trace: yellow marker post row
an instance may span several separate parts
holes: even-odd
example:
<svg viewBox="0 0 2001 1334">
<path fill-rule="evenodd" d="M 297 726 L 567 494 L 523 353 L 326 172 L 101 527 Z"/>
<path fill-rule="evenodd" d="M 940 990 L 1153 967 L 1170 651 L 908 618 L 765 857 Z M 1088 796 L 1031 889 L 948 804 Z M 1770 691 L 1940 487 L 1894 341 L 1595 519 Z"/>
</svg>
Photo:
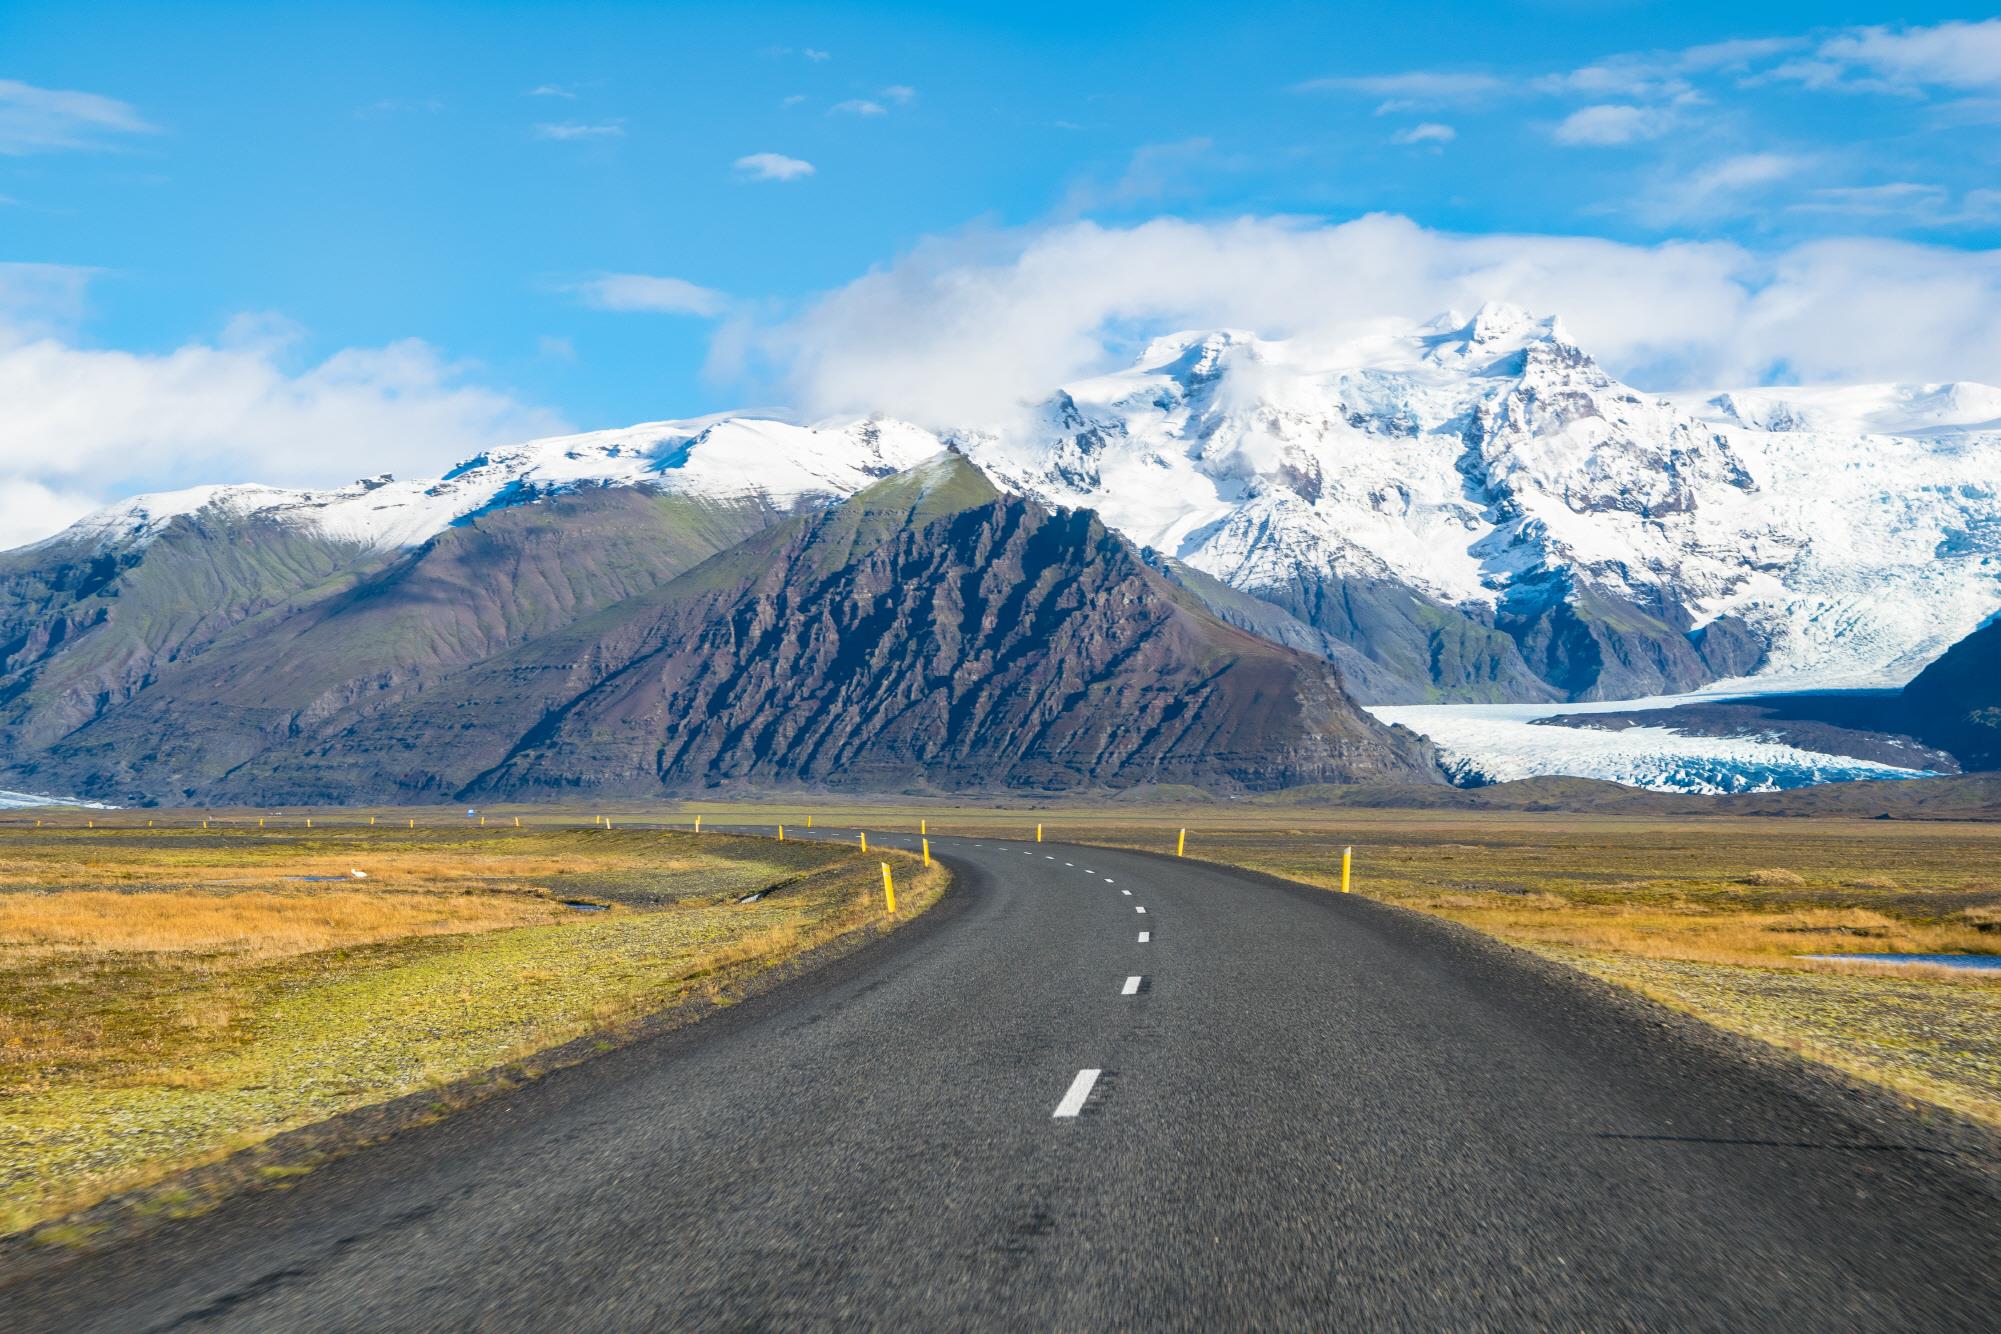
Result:
<svg viewBox="0 0 2001 1334">
<path fill-rule="evenodd" d="M 880 862 L 887 910 L 891 915 L 897 912 L 890 864 Z"/>
<path fill-rule="evenodd" d="M 1183 856 L 1185 851 L 1186 831 L 1185 827 L 1180 829 L 1177 841 L 1177 857 Z"/>
<path fill-rule="evenodd" d="M 1352 846 L 1344 848 L 1342 863 L 1341 892 L 1350 893 L 1350 880 L 1352 856 Z"/>
</svg>

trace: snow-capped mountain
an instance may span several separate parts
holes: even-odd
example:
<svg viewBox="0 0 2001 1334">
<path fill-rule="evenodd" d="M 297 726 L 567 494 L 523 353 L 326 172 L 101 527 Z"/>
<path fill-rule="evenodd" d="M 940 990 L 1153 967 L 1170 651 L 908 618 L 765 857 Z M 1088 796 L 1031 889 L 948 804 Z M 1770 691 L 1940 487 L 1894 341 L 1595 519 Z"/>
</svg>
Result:
<svg viewBox="0 0 2001 1334">
<path fill-rule="evenodd" d="M 1155 340 L 1129 369 L 1063 386 L 1013 427 L 934 431 L 882 418 L 805 426 L 730 415 L 538 441 L 474 457 L 434 482 L 378 478 L 328 492 L 218 486 L 138 499 L 91 515 L 56 541 L 142 542 L 177 515 L 212 508 L 271 517 L 374 549 L 415 545 L 475 513 L 593 486 L 643 486 L 710 500 L 756 499 L 780 511 L 833 500 L 952 446 L 1006 487 L 1067 507 L 1089 507 L 1134 541 L 1271 605 L 1346 652 L 1357 693 L 1382 701 L 1608 698 L 1686 690 L 1745 675 L 1823 684 L 1903 681 L 2001 606 L 2001 390 L 1975 385 L 1768 389 L 1663 397 L 1634 390 L 1607 374 L 1555 321 L 1496 304 L 1419 327 L 1396 323 L 1353 342 L 1269 341 L 1235 330 L 1180 333 Z"/>
<path fill-rule="evenodd" d="M 1447 610 L 1508 628 L 1546 680 L 1550 642 L 1619 630 L 1636 612 L 1659 623 L 1640 637 L 1660 643 L 1726 629 L 1732 646 L 1693 674 L 1664 659 L 1631 695 L 1743 674 L 1861 683 L 1906 679 L 2001 605 L 2001 391 L 1974 385 L 1754 392 L 1662 399 L 1615 381 L 1553 321 L 1490 305 L 1469 321 L 1456 317 L 1335 347 L 1269 342 L 1231 331 L 1160 338 L 1130 370 L 1070 386 L 1052 399 L 1038 433 L 978 441 L 971 451 L 1007 482 L 1069 504 L 1092 506 L 1129 535 L 1247 591 L 1271 594 L 1320 580 L 1313 597 L 1281 599 L 1305 615 L 1328 583 L 1403 586 Z M 1631 624 L 1601 647 L 1600 670 L 1635 643 Z M 1540 638 L 1533 623 L 1555 597 L 1568 620 Z"/>
<path fill-rule="evenodd" d="M 144 542 L 175 518 L 212 509 L 236 516 L 262 516 L 298 525 L 322 536 L 380 550 L 417 545 L 453 524 L 486 510 L 596 486 L 640 486 L 715 501 L 756 500 L 787 511 L 806 501 L 846 496 L 936 454 L 943 448 L 935 435 L 905 423 L 878 418 L 811 428 L 765 417 L 719 415 L 537 440 L 478 454 L 436 479 L 402 480 L 386 475 L 330 490 L 302 490 L 253 485 L 212 485 L 135 497 L 87 515 L 43 546 L 91 537 L 102 543 Z"/>
</svg>

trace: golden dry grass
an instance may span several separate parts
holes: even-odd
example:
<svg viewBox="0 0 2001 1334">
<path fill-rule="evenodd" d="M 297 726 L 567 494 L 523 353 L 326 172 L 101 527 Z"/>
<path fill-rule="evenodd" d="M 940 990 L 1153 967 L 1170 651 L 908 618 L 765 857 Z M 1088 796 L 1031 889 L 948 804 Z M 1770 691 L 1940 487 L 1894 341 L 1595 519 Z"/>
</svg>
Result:
<svg viewBox="0 0 2001 1334">
<path fill-rule="evenodd" d="M 1993 944 L 1993 937 L 1971 926 L 1919 924 L 1873 910 L 1800 908 L 1777 912 L 1738 908 L 1637 903 L 1577 906 L 1554 895 L 1461 894 L 1406 898 L 1406 903 L 1506 938 L 1529 943 L 1624 953 L 1641 957 L 1809 970 L 1849 967 L 1800 957 L 1807 954 L 1853 950 L 1859 942 L 1871 953 L 1978 953 Z M 1954 974 L 1973 986 L 1987 982 L 1977 973 Z"/>
<path fill-rule="evenodd" d="M 553 918 L 555 904 L 522 896 L 382 890 L 338 890 L 312 893 L 253 890 L 229 893 L 75 890 L 53 892 L 0 894 L 0 947 L 77 952 L 183 953 L 225 956 L 240 963 L 422 935 L 493 930 Z"/>
<path fill-rule="evenodd" d="M 883 928 L 877 859 L 896 859 L 906 921 L 942 894 L 947 875 L 890 852 L 862 859 L 848 848 L 796 842 L 560 827 L 486 832 L 343 829 L 288 833 L 151 829 L 130 822 L 88 831 L 88 856 L 53 877 L 32 868 L 63 864 L 78 835 L 0 825 L 0 1231 L 13 1230 L 333 1114 L 461 1078 L 639 1018 L 690 995 L 714 995 L 776 962 L 850 932 Z M 368 882 L 302 883 L 351 862 L 373 868 Z M 571 895 L 606 908 L 585 914 L 564 906 Z M 775 888 L 754 903 L 740 902 L 748 891 Z"/>
</svg>

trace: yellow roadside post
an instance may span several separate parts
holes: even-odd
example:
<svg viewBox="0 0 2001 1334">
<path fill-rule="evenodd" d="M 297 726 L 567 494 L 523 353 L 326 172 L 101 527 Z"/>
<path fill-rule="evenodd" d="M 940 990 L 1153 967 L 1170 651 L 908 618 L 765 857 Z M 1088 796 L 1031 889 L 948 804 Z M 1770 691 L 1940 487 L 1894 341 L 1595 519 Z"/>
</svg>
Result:
<svg viewBox="0 0 2001 1334">
<path fill-rule="evenodd" d="M 1177 857 L 1183 856 L 1185 850 L 1186 830 L 1185 827 L 1180 829 L 1177 840 Z"/>
<path fill-rule="evenodd" d="M 369 818 L 369 822 L 371 827 L 375 826 L 377 822 L 377 817 L 372 814 Z"/>
<path fill-rule="evenodd" d="M 262 830 L 265 826 L 265 821 L 264 817 L 259 817 L 258 824 L 259 829 Z"/>
<path fill-rule="evenodd" d="M 881 866 L 887 911 L 891 914 L 896 913 L 896 905 L 890 865 L 884 861 Z"/>
<path fill-rule="evenodd" d="M 701 822 L 702 818 L 699 814 L 695 816 L 694 827 L 694 832 L 697 833 L 701 832 Z"/>
<path fill-rule="evenodd" d="M 784 827 L 781 822 L 777 827 L 777 841 L 784 842 Z"/>
<path fill-rule="evenodd" d="M 1035 840 L 1039 845 L 1043 840 L 1043 833 L 1042 826 L 1039 822 L 1036 826 L 1036 836 Z"/>
<path fill-rule="evenodd" d="M 521 821 L 519 816 L 514 816 L 513 827 L 517 828 L 521 828 Z"/>
<path fill-rule="evenodd" d="M 154 827 L 154 821 L 150 818 L 147 823 L 147 827 L 150 828 Z"/>
<path fill-rule="evenodd" d="M 484 827 L 486 823 L 486 817 L 482 814 L 479 818 L 479 826 Z"/>
<path fill-rule="evenodd" d="M 94 818 L 87 818 L 87 828 L 94 829 Z"/>
<path fill-rule="evenodd" d="M 414 818 L 409 819 L 409 828 L 414 831 Z"/>
<path fill-rule="evenodd" d="M 865 853 L 867 850 L 866 831 L 858 831 L 860 840 L 860 850 Z"/>
<path fill-rule="evenodd" d="M 928 835 L 928 821 L 920 818 L 920 836 Z"/>
<path fill-rule="evenodd" d="M 809 814 L 806 820 L 806 827 L 809 829 L 813 828 L 813 816 Z"/>
<path fill-rule="evenodd" d="M 1342 867 L 1341 892 L 1350 893 L 1350 878 L 1352 854 L 1352 846 L 1344 848 Z"/>
<path fill-rule="evenodd" d="M 928 838 L 921 838 L 923 864 L 928 868 L 931 864 L 928 846 Z"/>
<path fill-rule="evenodd" d="M 312 828 L 312 820 L 310 816 L 307 816 L 305 822 L 305 826 L 308 830 Z"/>
</svg>

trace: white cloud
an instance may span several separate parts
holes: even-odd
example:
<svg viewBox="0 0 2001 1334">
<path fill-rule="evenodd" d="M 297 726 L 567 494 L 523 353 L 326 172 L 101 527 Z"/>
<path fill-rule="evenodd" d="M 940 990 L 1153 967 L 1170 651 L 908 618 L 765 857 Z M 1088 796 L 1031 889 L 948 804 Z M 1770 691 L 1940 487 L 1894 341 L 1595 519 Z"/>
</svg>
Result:
<svg viewBox="0 0 2001 1334">
<path fill-rule="evenodd" d="M 1450 125 L 1432 122 L 1427 122 L 1406 128 L 1392 135 L 1392 141 L 1402 145 L 1443 144 L 1451 142 L 1457 138 L 1457 131 Z"/>
<path fill-rule="evenodd" d="M 417 340 L 340 351 L 317 361 L 299 357 L 297 328 L 270 318 L 239 319 L 219 337 L 157 354 L 87 348 L 22 316 L 0 290 L 0 544 L 33 540 L 59 529 L 82 510 L 133 491 L 235 479 L 322 486 L 381 471 L 421 474 L 493 445 L 567 428 L 560 416 L 470 380 L 471 371 Z"/>
<path fill-rule="evenodd" d="M 1986 223 L 2001 222 L 2001 189 L 1989 188 L 1968 190 L 1961 201 L 1960 220 L 1972 223 Z"/>
<path fill-rule="evenodd" d="M 830 53 L 824 50 L 807 47 L 801 49 L 801 55 L 810 62 L 824 62 L 830 59 Z"/>
<path fill-rule="evenodd" d="M 2001 221 L 2001 189 L 1981 188 L 1966 190 L 1955 205 L 1951 191 L 1943 185 L 1912 182 L 1894 182 L 1874 185 L 1824 188 L 1789 206 L 1792 211 L 1891 220 L 1900 225 L 1938 229 L 1988 226 Z"/>
<path fill-rule="evenodd" d="M 1398 74 L 1311 79 L 1294 85 L 1294 90 L 1304 92 L 1351 92 L 1373 97 L 1385 97 L 1412 104 L 1433 104 L 1474 101 L 1511 91 L 1512 86 L 1505 80 L 1485 73 L 1441 71 L 1411 71 Z"/>
<path fill-rule="evenodd" d="M 1175 329 L 1237 326 L 1275 337 L 1339 338 L 1496 299 L 1561 316 L 1586 349 L 1642 387 L 1661 390 L 1765 382 L 1773 375 L 1810 381 L 1966 378 L 2001 383 L 2001 255 L 1883 241 L 1822 241 L 1763 256 L 1731 244 L 1674 242 L 1647 247 L 1582 237 L 1464 236 L 1434 231 L 1394 216 L 1372 216 L 1335 226 L 1265 218 L 1206 224 L 1165 218 L 1126 229 L 1079 223 L 1025 233 L 984 232 L 927 241 L 895 263 L 859 278 L 781 325 L 730 325 L 719 340 L 712 370 L 771 379 L 808 415 L 878 409 L 938 426 L 1002 421 L 1060 383 L 1122 363 L 1148 335 Z"/>
<path fill-rule="evenodd" d="M 362 108 L 355 114 L 364 117 L 396 115 L 410 113 L 438 113 L 444 110 L 444 102 L 436 98 L 416 99 L 384 98 Z"/>
<path fill-rule="evenodd" d="M 0 551 L 29 543 L 51 535 L 98 506 L 98 499 L 77 491 L 53 489 L 38 482 L 0 476 Z"/>
<path fill-rule="evenodd" d="M 1573 112 L 1555 127 L 1553 136 L 1557 142 L 1575 146 L 1615 146 L 1656 138 L 1667 132 L 1672 122 L 1670 114 L 1659 108 L 1617 104 L 1602 104 L 1581 108 Z"/>
<path fill-rule="evenodd" d="M 1939 86 L 1966 91 L 2001 90 L 2001 18 L 1974 22 L 1948 22 L 1929 27 L 1906 28 L 1868 27 L 1853 30 L 1823 42 L 1817 53 L 1823 62 L 1865 70 L 1886 84 L 1899 87 Z"/>
<path fill-rule="evenodd" d="M 9 79 L 0 79 L 0 155 L 22 155 L 43 151 L 105 147 L 106 136 L 158 132 L 127 103 L 94 93 L 46 89 Z"/>
<path fill-rule="evenodd" d="M 1936 214 L 1942 211 L 1949 201 L 1949 193 L 1943 186 L 1908 182 L 1895 182 L 1869 186 L 1824 188 L 1814 191 L 1811 197 L 1792 205 L 1795 210 L 1868 215 L 1884 215 L 1918 213 Z"/>
<path fill-rule="evenodd" d="M 1732 39 L 1685 48 L 1676 54 L 1675 64 L 1683 70 L 1700 71 L 1719 69 L 1743 69 L 1754 63 L 1799 48 L 1805 40 L 1796 36 L 1753 39 Z"/>
<path fill-rule="evenodd" d="M 674 277 L 624 273 L 604 273 L 572 285 L 570 289 L 581 296 L 585 304 L 603 310 L 697 315 L 706 317 L 721 314 L 730 302 L 726 294 Z"/>
<path fill-rule="evenodd" d="M 561 123 L 539 123 L 532 128 L 532 137 L 539 140 L 556 141 L 587 141 L 623 137 L 625 133 L 623 122 L 619 120 L 596 123 L 565 122 Z"/>
<path fill-rule="evenodd" d="M 875 101 L 866 99 L 851 99 L 833 105 L 829 110 L 829 114 L 852 114 L 862 116 L 881 116 L 886 114 L 887 108 Z"/>
<path fill-rule="evenodd" d="M 541 97 L 551 97 L 574 101 L 579 95 L 574 91 L 552 83 L 545 83 L 528 90 L 526 96 Z"/>
<path fill-rule="evenodd" d="M 89 284 L 101 271 L 89 267 L 46 263 L 0 262 L 0 338 L 48 335 L 74 327 L 83 319 Z"/>
<path fill-rule="evenodd" d="M 761 181 L 787 181 L 812 175 L 815 169 L 810 162 L 776 153 L 760 152 L 735 159 L 733 166 L 741 177 Z"/>
<path fill-rule="evenodd" d="M 1777 183 L 1797 175 L 1809 165 L 1809 158 L 1770 151 L 1732 155 L 1685 174 L 1662 177 L 1648 196 L 1639 201 L 1636 211 L 1656 224 L 1720 216 L 1739 209 Z"/>
<path fill-rule="evenodd" d="M 881 90 L 881 97 L 890 102 L 898 104 L 907 104 L 915 100 L 917 93 L 915 88 L 908 85 L 890 85 Z"/>
</svg>

